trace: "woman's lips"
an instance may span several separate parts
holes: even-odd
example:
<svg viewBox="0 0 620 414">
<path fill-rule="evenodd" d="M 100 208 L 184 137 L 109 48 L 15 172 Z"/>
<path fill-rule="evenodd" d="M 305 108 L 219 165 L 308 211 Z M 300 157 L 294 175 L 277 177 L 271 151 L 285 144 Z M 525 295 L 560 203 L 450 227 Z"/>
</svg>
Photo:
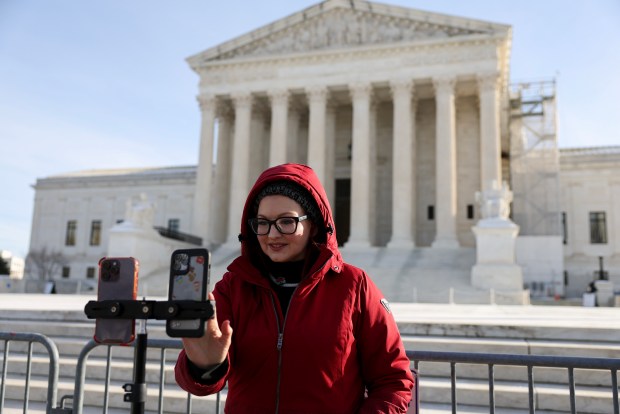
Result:
<svg viewBox="0 0 620 414">
<path fill-rule="evenodd" d="M 286 247 L 286 244 L 280 243 L 272 243 L 274 244 L 269 244 L 270 249 L 274 250 L 275 251 L 279 251 Z"/>
</svg>

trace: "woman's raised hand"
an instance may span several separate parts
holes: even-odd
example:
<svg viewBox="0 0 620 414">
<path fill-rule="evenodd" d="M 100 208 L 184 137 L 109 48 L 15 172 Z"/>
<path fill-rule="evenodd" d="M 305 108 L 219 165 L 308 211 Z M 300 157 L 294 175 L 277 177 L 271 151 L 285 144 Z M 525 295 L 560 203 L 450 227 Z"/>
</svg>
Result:
<svg viewBox="0 0 620 414">
<path fill-rule="evenodd" d="M 233 331 L 229 320 L 223 321 L 220 327 L 218 324 L 216 307 L 214 307 L 214 317 L 206 321 L 205 332 L 203 336 L 199 338 L 182 338 L 183 345 L 188 358 L 194 364 L 200 368 L 205 369 L 224 362 L 227 357 Z M 212 301 L 215 299 L 213 293 L 208 293 L 208 299 Z"/>
</svg>

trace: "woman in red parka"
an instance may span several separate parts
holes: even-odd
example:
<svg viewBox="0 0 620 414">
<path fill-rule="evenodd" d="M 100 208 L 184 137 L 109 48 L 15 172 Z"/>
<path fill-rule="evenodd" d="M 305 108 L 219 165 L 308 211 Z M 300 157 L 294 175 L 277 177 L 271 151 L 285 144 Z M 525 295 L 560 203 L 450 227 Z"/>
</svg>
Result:
<svg viewBox="0 0 620 414">
<path fill-rule="evenodd" d="M 216 317 L 208 321 L 203 338 L 185 338 L 175 369 L 176 380 L 183 390 L 201 396 L 217 393 L 228 383 L 225 412 L 229 414 L 356 413 L 406 413 L 414 384 L 409 363 L 398 329 L 385 298 L 364 271 L 344 262 L 338 249 L 332 213 L 323 187 L 312 169 L 301 164 L 285 164 L 267 169 L 261 174 L 248 195 L 241 222 L 241 255 L 232 262 L 222 280 L 218 282 L 209 297 L 216 300 Z"/>
</svg>

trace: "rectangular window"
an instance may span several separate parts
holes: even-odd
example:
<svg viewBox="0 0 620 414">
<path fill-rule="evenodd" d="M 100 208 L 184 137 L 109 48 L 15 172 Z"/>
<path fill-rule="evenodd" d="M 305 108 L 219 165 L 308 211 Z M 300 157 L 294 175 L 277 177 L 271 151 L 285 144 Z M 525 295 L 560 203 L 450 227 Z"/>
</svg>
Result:
<svg viewBox="0 0 620 414">
<path fill-rule="evenodd" d="M 96 246 L 100 245 L 101 239 L 101 230 L 102 224 L 101 220 L 93 220 L 91 223 L 90 244 L 92 246 Z"/>
<path fill-rule="evenodd" d="M 169 219 L 168 222 L 168 230 L 172 231 L 173 232 L 179 232 L 180 226 L 180 219 L 175 219 Z"/>
<path fill-rule="evenodd" d="M 605 212 L 590 212 L 590 240 L 591 244 L 607 244 L 606 220 Z"/>
<path fill-rule="evenodd" d="M 428 220 L 434 220 L 434 206 L 431 205 L 427 207 L 427 216 Z"/>
<path fill-rule="evenodd" d="M 561 215 L 561 220 L 563 239 L 563 244 L 566 245 L 567 243 L 568 238 L 567 225 L 567 214 L 566 212 L 562 212 Z"/>
<path fill-rule="evenodd" d="M 66 266 L 65 265 L 62 269 L 62 278 L 69 278 L 70 276 L 70 267 Z"/>
<path fill-rule="evenodd" d="M 86 275 L 87 279 L 94 279 L 95 277 L 95 267 L 88 267 L 87 269 L 87 273 Z"/>
<path fill-rule="evenodd" d="M 467 207 L 467 219 L 474 219 L 474 208 L 473 204 L 468 204 Z"/>
<path fill-rule="evenodd" d="M 69 220 L 67 223 L 66 232 L 65 245 L 68 246 L 75 246 L 76 240 L 77 221 L 75 220 Z"/>
</svg>

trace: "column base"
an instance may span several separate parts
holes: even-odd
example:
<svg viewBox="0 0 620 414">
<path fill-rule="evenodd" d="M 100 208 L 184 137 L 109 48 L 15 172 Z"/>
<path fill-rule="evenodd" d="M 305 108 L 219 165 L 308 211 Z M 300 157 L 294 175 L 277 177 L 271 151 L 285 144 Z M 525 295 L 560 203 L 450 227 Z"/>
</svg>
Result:
<svg viewBox="0 0 620 414">
<path fill-rule="evenodd" d="M 456 249 L 460 248 L 460 246 L 459 242 L 455 239 L 437 239 L 432 243 L 431 247 L 433 248 L 446 249 Z"/>
<path fill-rule="evenodd" d="M 344 244 L 343 248 L 347 249 L 348 250 L 359 250 L 368 249 L 372 247 L 369 241 L 357 240 L 351 240 L 353 241 L 348 241 Z"/>
<path fill-rule="evenodd" d="M 389 249 L 402 250 L 411 250 L 415 249 L 416 245 L 415 244 L 412 240 L 400 239 L 397 239 L 389 241 L 386 247 Z"/>
</svg>

